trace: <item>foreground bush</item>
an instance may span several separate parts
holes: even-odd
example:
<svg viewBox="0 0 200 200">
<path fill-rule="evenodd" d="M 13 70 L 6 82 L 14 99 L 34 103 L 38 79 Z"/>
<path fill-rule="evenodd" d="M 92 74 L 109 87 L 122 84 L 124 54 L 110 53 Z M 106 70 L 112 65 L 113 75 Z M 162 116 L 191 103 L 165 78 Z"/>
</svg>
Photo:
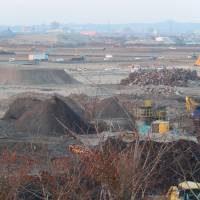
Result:
<svg viewBox="0 0 200 200">
<path fill-rule="evenodd" d="M 200 145 L 187 141 L 182 141 L 170 143 L 158 143 L 151 141 L 141 141 L 137 140 L 133 143 L 127 144 L 119 140 L 109 140 L 93 149 L 82 146 L 78 147 L 77 151 L 66 157 L 51 159 L 42 159 L 36 155 L 20 155 L 16 152 L 4 151 L 1 156 L 0 191 L 0 200 L 55 200 L 124 200 L 133 200 L 144 199 L 149 195 L 156 195 L 165 194 L 171 185 L 175 185 L 182 181 L 187 180 L 200 181 L 200 164 L 199 160 L 200 156 Z"/>
</svg>

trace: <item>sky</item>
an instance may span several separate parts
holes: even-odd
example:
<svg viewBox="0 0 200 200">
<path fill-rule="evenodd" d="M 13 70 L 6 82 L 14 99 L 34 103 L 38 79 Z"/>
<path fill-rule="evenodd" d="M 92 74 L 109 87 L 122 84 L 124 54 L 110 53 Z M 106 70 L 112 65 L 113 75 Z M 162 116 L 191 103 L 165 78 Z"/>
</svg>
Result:
<svg viewBox="0 0 200 200">
<path fill-rule="evenodd" d="M 200 0 L 0 0 L 0 25 L 24 25 L 47 24 L 53 21 L 57 21 L 61 23 L 96 23 L 100 24 L 111 23 L 115 23 L 148 22 L 158 22 L 168 20 L 172 20 L 182 22 L 200 22 L 200 14 L 199 10 L 200 6 Z"/>
</svg>

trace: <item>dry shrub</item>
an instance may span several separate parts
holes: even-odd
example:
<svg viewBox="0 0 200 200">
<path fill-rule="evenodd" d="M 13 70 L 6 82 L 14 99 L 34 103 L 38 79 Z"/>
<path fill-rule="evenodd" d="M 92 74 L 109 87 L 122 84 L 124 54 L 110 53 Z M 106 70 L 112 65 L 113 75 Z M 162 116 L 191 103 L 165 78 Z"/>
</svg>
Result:
<svg viewBox="0 0 200 200">
<path fill-rule="evenodd" d="M 86 154 L 82 156 L 82 161 L 85 166 L 85 173 L 94 180 L 101 185 L 103 199 L 121 199 L 126 200 L 131 199 L 139 199 L 144 197 L 147 191 L 153 184 L 152 176 L 154 176 L 156 169 L 160 162 L 162 155 L 170 148 L 166 145 L 161 146 L 157 152 L 157 155 L 152 155 L 152 147 L 150 142 L 148 148 L 146 147 L 146 143 L 141 143 L 137 140 L 132 146 L 123 148 L 118 142 L 114 145 L 108 142 L 107 144 L 96 150 Z"/>
<path fill-rule="evenodd" d="M 167 189 L 173 184 L 177 184 L 179 181 L 190 180 L 200 181 L 199 176 L 200 164 L 199 160 L 200 156 L 200 145 L 187 141 L 183 141 L 168 143 L 158 143 L 151 141 L 141 141 L 138 139 L 128 145 L 120 140 L 110 139 L 95 148 L 82 147 L 80 153 L 72 156 L 46 160 L 46 171 L 40 167 L 44 165 L 44 161 L 37 157 L 19 156 L 18 154 L 7 151 L 3 153 L 1 162 L 5 167 L 0 176 L 0 199 L 17 200 L 72 200 L 136 200 L 145 199 L 149 194 L 154 195 L 165 194 Z M 38 167 L 38 172 L 32 170 Z"/>
</svg>

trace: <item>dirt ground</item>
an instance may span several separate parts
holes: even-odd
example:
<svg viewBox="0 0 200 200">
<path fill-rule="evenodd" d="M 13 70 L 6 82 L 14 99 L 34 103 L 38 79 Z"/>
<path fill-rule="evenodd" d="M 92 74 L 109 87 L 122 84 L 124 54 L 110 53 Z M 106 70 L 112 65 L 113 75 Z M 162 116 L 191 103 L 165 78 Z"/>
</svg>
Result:
<svg viewBox="0 0 200 200">
<path fill-rule="evenodd" d="M 59 86 L 53 83 L 44 85 L 36 84 L 30 85 L 9 85 L 9 83 L 0 85 L 0 90 L 1 98 L 3 98 L 14 95 L 17 93 L 29 91 L 47 93 L 52 93 L 57 92 L 65 95 L 73 93 L 80 93 L 84 92 L 88 95 L 98 95 L 107 96 L 120 93 L 138 93 L 144 89 L 136 86 L 128 87 L 123 87 L 118 85 L 122 79 L 127 77 L 130 72 L 130 65 L 132 64 L 150 67 L 161 67 L 159 66 L 188 68 L 193 70 L 197 70 L 200 75 L 200 69 L 194 66 L 195 60 L 187 57 L 190 56 L 195 52 L 200 54 L 198 46 L 177 47 L 173 51 L 166 46 L 134 46 L 130 48 L 112 48 L 110 47 L 103 51 L 101 47 L 69 48 L 52 48 L 49 58 L 49 62 L 43 62 L 38 65 L 23 65 L 20 63 L 8 63 L 9 56 L 0 55 L 0 68 L 11 68 L 23 70 L 30 69 L 36 70 L 33 76 L 37 73 L 37 70 L 46 69 L 53 70 L 58 69 L 65 70 L 68 74 L 81 83 L 80 85 L 71 85 Z M 31 50 L 31 46 L 26 47 L 22 46 L 12 47 L 7 46 L 7 50 L 15 52 L 14 58 L 19 59 L 28 59 L 28 54 L 33 53 Z M 71 57 L 78 56 L 81 55 L 86 55 L 86 61 L 82 63 L 72 63 L 68 62 L 64 63 L 56 63 L 54 62 L 56 58 L 62 58 L 68 61 Z M 189 95 L 193 96 L 200 95 L 198 85 L 193 85 L 192 88 L 179 88 L 184 95 Z M 112 54 L 114 58 L 109 61 L 104 61 L 104 56 L 107 54 Z M 37 47 L 38 51 L 44 51 L 49 48 Z M 152 56 L 158 57 L 153 61 Z"/>
<path fill-rule="evenodd" d="M 114 48 L 108 45 L 104 50 L 103 45 L 94 47 L 88 46 L 80 48 L 52 47 L 49 50 L 49 47 L 42 45 L 33 46 L 29 44 L 23 45 L 11 45 L 0 44 L 4 48 L 15 53 L 13 57 L 17 60 L 27 59 L 29 53 L 49 51 L 49 62 L 42 62 L 38 65 L 24 65 L 19 62 L 8 62 L 10 56 L 6 55 L 0 55 L 0 113 L 2 117 L 8 107 L 9 103 L 17 96 L 22 93 L 36 93 L 48 95 L 52 95 L 56 93 L 65 96 L 73 94 L 85 94 L 91 97 L 97 97 L 102 98 L 111 97 L 117 95 L 130 95 L 146 98 L 150 98 L 157 102 L 164 101 L 168 105 L 172 105 L 180 110 L 183 109 L 184 103 L 182 102 L 181 106 L 175 101 L 170 101 L 170 99 L 179 98 L 185 99 L 185 96 L 200 97 L 199 83 L 192 82 L 190 87 L 177 87 L 169 88 L 173 92 L 162 92 L 158 94 L 157 91 L 160 90 L 160 86 L 139 86 L 135 85 L 131 86 L 123 86 L 118 83 L 123 79 L 129 76 L 131 64 L 138 65 L 142 67 L 157 67 L 164 66 L 170 68 L 175 67 L 188 68 L 192 70 L 196 70 L 200 75 L 200 68 L 194 66 L 195 60 L 189 58 L 193 53 L 200 54 L 200 50 L 199 46 L 177 46 L 174 50 L 166 46 L 144 46 L 120 47 Z M 84 55 L 87 59 L 83 62 L 69 62 L 70 58 Z M 105 61 L 104 58 L 106 54 L 110 54 L 114 56 L 111 60 Z M 66 61 L 63 63 L 55 63 L 56 58 L 62 58 Z M 68 82 L 66 79 L 74 80 Z M 157 56 L 157 60 L 152 58 Z"/>
</svg>

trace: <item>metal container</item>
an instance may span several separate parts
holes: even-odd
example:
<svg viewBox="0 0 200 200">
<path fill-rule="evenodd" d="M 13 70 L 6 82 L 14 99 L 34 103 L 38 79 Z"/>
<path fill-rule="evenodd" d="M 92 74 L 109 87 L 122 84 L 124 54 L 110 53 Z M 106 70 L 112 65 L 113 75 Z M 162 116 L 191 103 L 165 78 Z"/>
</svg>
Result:
<svg viewBox="0 0 200 200">
<path fill-rule="evenodd" d="M 169 132 L 170 128 L 170 126 L 169 121 L 165 121 L 157 120 L 159 121 L 155 121 L 153 122 L 151 128 L 152 126 L 152 132 L 155 133 L 165 134 L 165 133 Z"/>
<path fill-rule="evenodd" d="M 164 134 L 168 132 L 169 132 L 170 128 L 169 123 L 168 121 L 161 121 L 159 124 L 159 132 L 160 134 Z"/>
</svg>

